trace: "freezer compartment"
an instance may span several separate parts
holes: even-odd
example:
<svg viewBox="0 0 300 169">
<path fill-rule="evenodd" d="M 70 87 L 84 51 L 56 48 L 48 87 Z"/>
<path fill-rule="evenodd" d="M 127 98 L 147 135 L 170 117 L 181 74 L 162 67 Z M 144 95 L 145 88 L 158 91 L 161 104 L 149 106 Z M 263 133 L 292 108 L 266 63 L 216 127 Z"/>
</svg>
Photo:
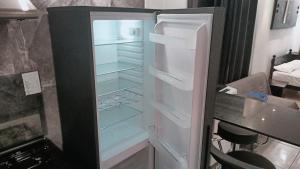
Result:
<svg viewBox="0 0 300 169">
<path fill-rule="evenodd" d="M 124 120 L 119 121 L 113 125 L 107 126 L 102 128 L 100 132 L 101 146 L 101 161 L 105 161 L 135 146 L 135 145 L 148 139 L 148 134 L 144 127 L 142 123 L 142 115 L 138 113 L 136 114 L 132 113 L 130 108 L 126 107 L 120 107 L 120 109 L 127 109 L 128 113 L 123 110 L 124 114 L 115 114 L 112 111 L 103 116 L 100 116 L 100 123 L 107 124 L 108 119 L 116 119 L 113 117 L 106 117 L 109 116 L 123 116 Z"/>
</svg>

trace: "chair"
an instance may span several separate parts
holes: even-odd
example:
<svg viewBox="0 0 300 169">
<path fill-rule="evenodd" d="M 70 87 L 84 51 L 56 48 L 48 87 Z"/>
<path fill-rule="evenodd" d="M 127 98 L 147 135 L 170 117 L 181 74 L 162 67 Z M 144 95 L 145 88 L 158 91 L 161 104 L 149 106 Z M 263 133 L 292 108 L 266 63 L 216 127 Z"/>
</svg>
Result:
<svg viewBox="0 0 300 169">
<path fill-rule="evenodd" d="M 253 145 L 257 142 L 258 138 L 258 134 L 254 132 L 238 127 L 235 126 L 224 122 L 220 122 L 218 125 L 218 131 L 217 133 L 221 138 L 230 142 L 233 143 L 233 150 L 234 152 L 236 148 L 236 144 L 245 145 L 250 145 L 251 147 L 251 151 L 253 151 L 254 147 Z M 222 149 L 222 147 L 220 143 L 219 144 L 221 151 Z"/>
<path fill-rule="evenodd" d="M 217 162 L 221 164 L 222 168 L 223 169 L 276 169 L 276 167 L 269 160 L 262 156 L 258 154 L 246 151 L 234 151 L 227 154 L 223 153 L 213 146 L 211 146 L 211 154 Z"/>
</svg>

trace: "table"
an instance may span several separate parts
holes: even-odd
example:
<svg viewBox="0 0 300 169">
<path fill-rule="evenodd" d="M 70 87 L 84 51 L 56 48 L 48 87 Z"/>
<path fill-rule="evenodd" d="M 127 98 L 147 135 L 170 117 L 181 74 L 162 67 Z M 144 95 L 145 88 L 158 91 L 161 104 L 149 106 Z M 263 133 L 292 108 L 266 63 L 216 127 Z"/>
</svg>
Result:
<svg viewBox="0 0 300 169">
<path fill-rule="evenodd" d="M 269 104 L 256 100 L 242 97 L 234 95 L 230 95 L 222 93 L 217 93 L 215 105 L 215 111 L 214 118 L 218 120 L 226 122 L 236 126 L 250 130 L 282 141 L 298 146 L 300 146 L 300 111 L 294 109 L 276 106 L 276 105 Z"/>
</svg>

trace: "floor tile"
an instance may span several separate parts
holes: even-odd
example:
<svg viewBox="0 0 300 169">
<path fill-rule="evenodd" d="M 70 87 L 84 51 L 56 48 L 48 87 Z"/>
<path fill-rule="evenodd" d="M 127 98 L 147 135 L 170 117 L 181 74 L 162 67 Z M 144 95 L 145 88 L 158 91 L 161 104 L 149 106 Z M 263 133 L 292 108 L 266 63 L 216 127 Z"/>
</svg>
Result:
<svg viewBox="0 0 300 169">
<path fill-rule="evenodd" d="M 297 157 L 290 168 L 291 169 L 299 169 L 300 167 L 300 153 L 298 153 Z"/>
<path fill-rule="evenodd" d="M 297 91 L 290 89 L 285 89 L 284 92 L 283 97 L 286 98 L 296 101 L 296 102 L 300 108 L 300 92 L 298 91 Z"/>
<path fill-rule="evenodd" d="M 277 140 L 273 140 L 276 142 L 287 145 L 287 146 L 300 150 L 300 147 L 299 147 L 295 145 L 290 144 L 282 141 Z"/>
<path fill-rule="evenodd" d="M 288 169 L 292 164 L 297 156 L 299 152 L 299 149 L 288 145 L 287 144 L 283 144 L 277 141 L 271 141 L 265 145 L 262 145 L 258 147 L 255 151 L 259 154 L 260 154 L 267 158 L 275 165 L 284 169 Z"/>
</svg>

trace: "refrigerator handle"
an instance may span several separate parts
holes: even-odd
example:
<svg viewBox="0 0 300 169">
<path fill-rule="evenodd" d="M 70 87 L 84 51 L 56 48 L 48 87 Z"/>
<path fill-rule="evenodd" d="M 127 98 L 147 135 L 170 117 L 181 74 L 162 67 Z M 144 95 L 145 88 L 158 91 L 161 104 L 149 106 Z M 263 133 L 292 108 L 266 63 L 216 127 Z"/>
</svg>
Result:
<svg viewBox="0 0 300 169">
<path fill-rule="evenodd" d="M 157 16 L 162 12 L 160 11 L 156 11 L 154 12 L 155 18 L 155 23 L 157 23 Z"/>
</svg>

